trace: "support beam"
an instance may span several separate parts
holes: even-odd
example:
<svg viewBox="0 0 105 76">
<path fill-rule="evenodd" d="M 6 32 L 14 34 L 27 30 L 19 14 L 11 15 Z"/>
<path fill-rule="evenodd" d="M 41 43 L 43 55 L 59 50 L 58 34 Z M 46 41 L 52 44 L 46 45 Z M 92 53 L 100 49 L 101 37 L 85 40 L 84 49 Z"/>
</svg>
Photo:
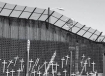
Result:
<svg viewBox="0 0 105 76">
<path fill-rule="evenodd" d="M 42 16 L 46 9 L 41 13 L 41 14 L 37 20 L 39 20 L 41 16 Z"/>
<path fill-rule="evenodd" d="M 61 26 L 63 27 L 66 23 L 67 25 L 67 23 L 70 19 L 66 21 L 64 25 Z"/>
<path fill-rule="evenodd" d="M 102 41 L 100 42 L 104 42 L 103 41 L 105 38 L 105 36 Z"/>
<path fill-rule="evenodd" d="M 59 18 L 58 19 L 54 24 L 59 20 L 60 20 L 60 19 L 63 15 Z"/>
<path fill-rule="evenodd" d="M 95 30 L 89 38 L 90 39 L 97 30 Z"/>
<path fill-rule="evenodd" d="M 4 8 L 5 7 L 7 3 L 5 3 L 0 12 L 1 13 Z"/>
<path fill-rule="evenodd" d="M 18 17 L 19 19 L 20 17 L 26 8 L 28 6 L 25 6 L 25 7 L 22 11 L 20 15 Z"/>
<path fill-rule="evenodd" d="M 29 20 L 30 18 L 36 9 L 35 7 L 34 9 L 28 18 Z"/>
<path fill-rule="evenodd" d="M 15 5 L 11 12 L 8 16 L 9 18 L 10 16 L 16 7 L 18 5 Z"/>
<path fill-rule="evenodd" d="M 82 29 L 86 26 L 85 25 L 77 31 L 76 34 Z"/>
<path fill-rule="evenodd" d="M 70 31 L 78 22 L 74 24 L 69 30 Z"/>
<path fill-rule="evenodd" d="M 91 27 L 90 26 L 82 36 L 84 36 L 86 33 Z"/>
<path fill-rule="evenodd" d="M 98 36 L 95 41 L 99 40 L 97 39 L 102 35 L 102 31 Z"/>
</svg>

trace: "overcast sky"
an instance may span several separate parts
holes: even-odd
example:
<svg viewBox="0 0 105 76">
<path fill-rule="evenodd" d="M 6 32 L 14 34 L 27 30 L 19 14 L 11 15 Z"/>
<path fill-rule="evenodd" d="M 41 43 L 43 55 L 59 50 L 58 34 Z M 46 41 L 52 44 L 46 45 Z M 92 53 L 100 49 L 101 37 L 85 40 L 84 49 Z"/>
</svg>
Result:
<svg viewBox="0 0 105 76">
<path fill-rule="evenodd" d="M 4 2 L 14 4 L 20 5 L 33 7 L 46 8 L 50 7 L 51 8 L 61 7 L 64 8 L 65 11 L 61 11 L 56 9 L 52 9 L 54 10 L 70 18 L 71 18 L 80 23 L 87 26 L 88 27 L 92 27 L 93 29 L 97 29 L 98 31 L 103 32 L 104 36 L 105 34 L 105 0 L 0 0 L 2 2 Z"/>
</svg>

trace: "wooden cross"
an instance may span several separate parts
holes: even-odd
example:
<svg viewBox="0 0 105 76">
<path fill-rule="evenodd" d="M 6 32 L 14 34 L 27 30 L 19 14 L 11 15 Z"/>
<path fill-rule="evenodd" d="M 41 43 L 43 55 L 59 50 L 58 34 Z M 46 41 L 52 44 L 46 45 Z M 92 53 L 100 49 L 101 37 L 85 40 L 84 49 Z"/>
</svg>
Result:
<svg viewBox="0 0 105 76">
<path fill-rule="evenodd" d="M 16 71 L 18 72 L 18 76 L 20 76 L 21 69 L 20 68 Z"/>
<path fill-rule="evenodd" d="M 61 73 L 59 72 L 56 74 L 59 76 L 61 76 Z"/>
<path fill-rule="evenodd" d="M 66 57 L 66 66 L 68 62 L 68 60 L 70 57 L 68 55 L 64 57 Z"/>
<path fill-rule="evenodd" d="M 13 62 L 14 61 L 10 60 L 8 65 L 7 68 L 9 68 L 9 67 Z"/>
<path fill-rule="evenodd" d="M 50 62 L 49 62 L 47 67 L 44 73 L 45 76 L 46 71 L 47 73 L 51 65 L 54 61 L 56 54 L 56 50 L 50 60 Z"/>
<path fill-rule="evenodd" d="M 29 62 L 29 67 L 30 65 L 29 70 L 30 72 L 31 66 L 34 61 L 32 61 L 32 58 Z"/>
<path fill-rule="evenodd" d="M 75 76 L 77 74 L 74 74 L 74 71 L 71 75 L 71 76 Z"/>
<path fill-rule="evenodd" d="M 95 64 L 93 60 L 93 63 L 91 63 L 93 66 L 93 73 L 94 71 L 94 66 Z"/>
<path fill-rule="evenodd" d="M 9 72 L 10 73 L 8 70 L 8 68 L 6 72 L 7 76 L 9 76 Z"/>
<path fill-rule="evenodd" d="M 21 69 L 23 72 L 23 64 L 24 62 L 23 58 L 20 60 L 21 64 Z"/>
<path fill-rule="evenodd" d="M 38 71 L 35 71 L 35 68 L 33 72 L 32 72 L 34 75 L 35 76 L 35 73 Z"/>
<path fill-rule="evenodd" d="M 11 75 L 13 76 L 15 71 L 12 69 L 12 71 L 9 71 L 13 74 Z"/>
<path fill-rule="evenodd" d="M 30 72 L 33 72 L 35 65 L 36 67 L 39 61 L 39 58 L 37 58 L 33 66 L 32 67 L 32 71 Z"/>
<path fill-rule="evenodd" d="M 63 72 L 65 73 L 65 76 L 66 76 L 67 71 L 66 68 Z"/>
<path fill-rule="evenodd" d="M 82 61 L 85 57 L 84 53 L 82 57 L 83 58 Z"/>
<path fill-rule="evenodd" d="M 52 72 L 53 76 L 54 76 L 55 72 L 53 69 Z"/>
<path fill-rule="evenodd" d="M 62 67 L 63 69 L 64 59 L 65 61 L 64 57 L 60 60 L 62 60 Z"/>
<path fill-rule="evenodd" d="M 83 61 L 79 62 L 81 63 L 81 67 L 82 67 Z"/>
<path fill-rule="evenodd" d="M 89 73 L 87 71 L 86 75 L 89 76 Z"/>
<path fill-rule="evenodd" d="M 92 58 L 88 57 L 89 66 L 90 68 L 90 59 Z"/>
<path fill-rule="evenodd" d="M 5 71 L 5 67 L 7 63 L 4 59 L 4 62 L 2 62 L 3 66 L 3 74 Z"/>
<path fill-rule="evenodd" d="M 92 71 L 88 74 L 93 75 Z"/>
<path fill-rule="evenodd" d="M 52 73 L 53 71 L 55 72 L 57 71 L 54 71 L 54 67 L 55 65 L 57 67 L 57 64 L 52 63 L 51 65 L 52 67 Z M 58 68 L 56 68 L 56 69 L 57 69 Z"/>
<path fill-rule="evenodd" d="M 56 67 L 55 73 L 56 71 L 57 73 L 58 66 L 59 66 L 56 61 L 56 65 L 55 63 Z"/>
<path fill-rule="evenodd" d="M 37 74 L 40 76 L 42 73 L 39 71 Z"/>
<path fill-rule="evenodd" d="M 84 64 L 85 70 L 86 73 L 86 65 L 88 64 L 86 60 Z"/>
<path fill-rule="evenodd" d="M 48 72 L 47 72 L 42 75 L 45 76 L 46 76 L 50 73 Z"/>
<path fill-rule="evenodd" d="M 45 60 L 44 64 L 45 66 L 45 71 L 47 67 L 47 65 L 48 61 L 47 63 Z"/>
<path fill-rule="evenodd" d="M 14 66 L 16 65 L 17 59 L 19 59 L 19 57 L 17 55 L 15 58 L 14 56 L 15 61 Z"/>
</svg>

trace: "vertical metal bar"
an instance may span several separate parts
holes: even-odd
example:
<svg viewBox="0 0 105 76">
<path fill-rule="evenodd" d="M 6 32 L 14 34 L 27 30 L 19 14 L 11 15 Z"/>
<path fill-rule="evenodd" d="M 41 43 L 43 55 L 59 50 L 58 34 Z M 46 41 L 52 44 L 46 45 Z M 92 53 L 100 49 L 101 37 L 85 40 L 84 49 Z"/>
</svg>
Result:
<svg viewBox="0 0 105 76">
<path fill-rule="evenodd" d="M 48 18 L 50 15 L 50 7 L 48 7 Z M 48 24 L 50 20 L 50 19 L 49 17 L 48 20 Z"/>
<path fill-rule="evenodd" d="M 102 35 L 102 31 L 98 36 L 95 41 L 99 40 L 97 39 Z"/>
<path fill-rule="evenodd" d="M 85 25 L 77 31 L 76 34 L 83 28 L 85 27 Z"/>
<path fill-rule="evenodd" d="M 45 21 L 46 22 L 55 11 L 53 11 L 48 17 Z M 48 22 L 49 22 L 49 21 L 48 20 Z"/>
<path fill-rule="evenodd" d="M 91 27 L 90 26 L 87 30 L 82 36 L 84 36 L 86 33 Z"/>
<path fill-rule="evenodd" d="M 50 15 L 51 17 L 50 12 L 50 7 L 48 7 L 48 18 L 44 21 L 46 22 L 47 20 L 46 27 L 48 29 L 50 21 Z"/>
<path fill-rule="evenodd" d="M 90 39 L 97 30 L 95 30 L 89 38 Z"/>
</svg>

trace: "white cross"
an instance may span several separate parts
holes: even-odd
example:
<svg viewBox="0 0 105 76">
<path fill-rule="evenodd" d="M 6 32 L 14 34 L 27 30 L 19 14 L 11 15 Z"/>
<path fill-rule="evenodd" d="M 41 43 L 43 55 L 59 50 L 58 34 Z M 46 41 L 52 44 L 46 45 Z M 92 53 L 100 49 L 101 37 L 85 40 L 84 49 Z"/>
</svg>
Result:
<svg viewBox="0 0 105 76">
<path fill-rule="evenodd" d="M 56 68 L 55 72 L 57 72 L 57 67 L 60 66 L 56 63 L 57 64 L 52 63 L 51 66 L 52 64 L 52 71 L 54 71 L 54 65 Z"/>
<path fill-rule="evenodd" d="M 50 62 L 48 63 L 53 63 L 54 60 L 56 55 L 56 50 L 51 58 Z"/>
<path fill-rule="evenodd" d="M 84 53 L 82 57 L 83 58 L 82 61 L 85 57 Z"/>
<path fill-rule="evenodd" d="M 33 71 L 35 66 L 37 66 L 38 62 L 39 62 L 39 58 L 37 58 L 33 66 L 32 65 L 32 69 L 31 73 Z"/>
<path fill-rule="evenodd" d="M 6 72 L 7 76 L 9 76 L 9 72 L 10 73 L 8 70 L 8 68 Z"/>
<path fill-rule="evenodd" d="M 89 74 L 93 75 L 92 70 Z"/>
<path fill-rule="evenodd" d="M 54 61 L 56 54 L 56 50 L 50 60 L 50 62 L 49 62 L 45 72 L 43 73 L 46 73 L 49 69 L 51 65 Z"/>
<path fill-rule="evenodd" d="M 68 55 L 64 57 L 66 57 L 66 66 L 68 62 L 68 60 L 70 57 Z"/>
<path fill-rule="evenodd" d="M 65 76 L 66 76 L 67 71 L 66 68 L 63 72 L 65 73 Z"/>
<path fill-rule="evenodd" d="M 45 76 L 47 76 L 48 72 L 47 71 L 47 63 L 49 63 L 45 61 L 44 63 L 45 67 Z"/>
<path fill-rule="evenodd" d="M 13 62 L 14 61 L 10 60 L 8 65 L 7 68 L 9 68 L 9 67 Z"/>
<path fill-rule="evenodd" d="M 21 70 L 23 70 L 23 62 L 24 62 L 23 58 L 20 60 L 21 64 Z"/>
<path fill-rule="evenodd" d="M 19 59 L 19 57 L 17 55 L 15 58 L 14 56 L 15 61 L 14 66 L 16 65 L 17 59 Z"/>
<path fill-rule="evenodd" d="M 71 76 L 75 76 L 77 74 L 74 74 L 74 71 L 71 75 Z"/>
<path fill-rule="evenodd" d="M 30 65 L 29 70 L 30 72 L 31 66 L 34 61 L 32 61 L 32 58 L 29 62 L 29 67 Z"/>
<path fill-rule="evenodd" d="M 97 71 L 95 71 L 95 74 L 97 74 Z"/>
<path fill-rule="evenodd" d="M 93 66 L 93 73 L 94 71 L 94 66 L 95 64 L 93 60 L 93 63 L 91 63 Z"/>
<path fill-rule="evenodd" d="M 59 76 L 61 76 L 61 73 L 59 72 L 56 74 Z"/>
<path fill-rule="evenodd" d="M 16 71 L 18 72 L 18 76 L 20 76 L 21 69 L 20 68 Z"/>
<path fill-rule="evenodd" d="M 53 76 L 54 76 L 54 72 L 55 73 L 53 69 L 52 72 Z"/>
<path fill-rule="evenodd" d="M 42 75 L 45 76 L 46 76 L 50 73 L 48 72 L 46 72 Z"/>
<path fill-rule="evenodd" d="M 9 71 L 13 74 L 11 75 L 13 76 L 13 75 L 15 71 L 12 69 L 12 71 Z"/>
<path fill-rule="evenodd" d="M 87 71 L 86 75 L 89 76 L 89 73 Z"/>
<path fill-rule="evenodd" d="M 39 76 L 42 74 L 40 71 L 36 74 L 39 74 Z"/>
<path fill-rule="evenodd" d="M 56 71 L 57 73 L 57 69 L 59 65 L 58 65 L 56 61 L 56 65 L 55 63 L 56 67 L 55 73 Z"/>
<path fill-rule="evenodd" d="M 45 67 L 45 71 L 46 71 L 47 65 L 48 62 L 45 61 L 44 63 Z"/>
<path fill-rule="evenodd" d="M 82 67 L 83 61 L 79 62 L 81 63 L 81 67 Z"/>
<path fill-rule="evenodd" d="M 4 59 L 4 62 L 2 62 L 3 66 L 3 74 L 5 71 L 5 67 L 7 63 Z"/>
<path fill-rule="evenodd" d="M 54 65 L 57 65 L 53 63 L 51 64 L 52 68 L 52 75 L 55 71 L 54 70 Z"/>
<path fill-rule="evenodd" d="M 61 60 L 62 60 L 62 69 L 63 67 L 63 63 L 65 59 L 64 60 L 64 56 Z"/>
<path fill-rule="evenodd" d="M 34 75 L 35 76 L 35 73 L 38 71 L 35 71 L 35 68 L 33 72 L 32 72 Z"/>
<path fill-rule="evenodd" d="M 87 59 L 84 64 L 85 68 L 85 73 L 86 71 L 86 65 L 88 64 L 87 61 Z"/>
<path fill-rule="evenodd" d="M 92 58 L 88 57 L 89 65 L 90 68 L 90 59 Z"/>
</svg>

